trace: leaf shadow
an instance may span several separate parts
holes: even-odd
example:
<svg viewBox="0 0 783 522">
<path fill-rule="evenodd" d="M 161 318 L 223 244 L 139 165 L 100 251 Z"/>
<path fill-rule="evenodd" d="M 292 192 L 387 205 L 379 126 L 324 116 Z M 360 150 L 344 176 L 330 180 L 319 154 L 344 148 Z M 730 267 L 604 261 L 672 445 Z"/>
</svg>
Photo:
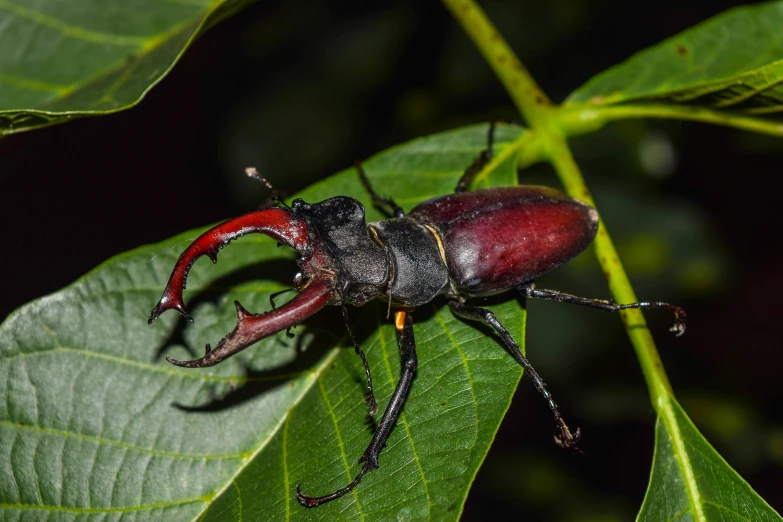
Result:
<svg viewBox="0 0 783 522">
<path fill-rule="evenodd" d="M 338 309 L 329 307 L 307 321 L 307 328 L 293 339 L 287 339 L 283 333 L 275 334 L 274 341 L 288 347 L 290 342 L 295 343 L 296 357 L 288 363 L 270 370 L 256 370 L 244 363 L 241 375 L 237 375 L 237 380 L 244 383 L 238 386 L 232 384 L 227 392 L 218 391 L 219 384 L 213 387 L 213 398 L 206 403 L 197 405 L 173 403 L 174 408 L 193 413 L 208 413 L 231 409 L 287 383 L 292 375 L 302 373 L 313 367 L 337 343 L 339 336 L 332 332 L 331 325 L 343 323 Z M 258 279 L 259 274 L 263 274 L 265 280 L 280 282 L 282 287 L 290 284 L 295 267 L 291 259 L 276 259 L 264 261 L 241 268 L 212 281 L 194 296 L 189 296 L 188 308 L 192 310 L 204 303 L 210 302 L 216 306 L 225 306 L 223 299 L 228 290 L 242 284 Z M 184 347 L 194 358 L 202 356 L 198 349 L 185 339 L 185 329 L 189 323 L 180 319 L 176 323 L 169 335 L 156 351 L 153 357 L 154 362 L 159 363 L 170 349 L 176 346 Z"/>
<path fill-rule="evenodd" d="M 321 328 L 309 326 L 306 331 L 293 340 L 296 344 L 296 357 L 288 363 L 271 370 L 254 370 L 247 365 L 243 365 L 242 379 L 244 383 L 239 386 L 232 386 L 227 393 L 215 393 L 211 400 L 201 405 L 187 405 L 175 402 L 171 405 L 177 409 L 192 413 L 210 413 L 222 411 L 237 407 L 274 389 L 287 384 L 292 376 L 305 372 L 317 364 L 336 343 L 336 338 Z"/>
</svg>

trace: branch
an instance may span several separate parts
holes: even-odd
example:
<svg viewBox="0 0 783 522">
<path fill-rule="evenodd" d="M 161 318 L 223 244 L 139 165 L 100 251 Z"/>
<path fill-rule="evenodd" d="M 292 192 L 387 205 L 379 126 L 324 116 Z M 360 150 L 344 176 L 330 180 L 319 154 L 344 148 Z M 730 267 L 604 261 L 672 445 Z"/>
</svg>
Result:
<svg viewBox="0 0 783 522">
<path fill-rule="evenodd" d="M 645 118 L 674 119 L 703 122 L 781 137 L 783 133 L 783 122 L 772 121 L 736 113 L 713 110 L 708 108 L 680 105 L 638 104 L 611 106 L 565 106 L 558 112 L 558 117 L 562 123 L 562 127 L 567 135 L 575 135 L 593 131 L 603 126 L 608 121 L 624 119 Z"/>
</svg>

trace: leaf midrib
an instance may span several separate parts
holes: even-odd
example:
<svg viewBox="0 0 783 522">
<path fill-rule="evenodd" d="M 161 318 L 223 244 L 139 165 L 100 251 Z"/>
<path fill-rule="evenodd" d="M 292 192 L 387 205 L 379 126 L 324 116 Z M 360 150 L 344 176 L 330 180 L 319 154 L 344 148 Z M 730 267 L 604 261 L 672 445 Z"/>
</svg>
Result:
<svg viewBox="0 0 783 522">
<path fill-rule="evenodd" d="M 702 508 L 701 494 L 695 476 L 685 445 L 674 410 L 672 405 L 673 397 L 664 395 L 659 402 L 658 414 L 663 421 L 669 434 L 675 457 L 682 474 L 689 502 L 693 511 L 694 519 L 698 522 L 707 521 Z"/>
<path fill-rule="evenodd" d="M 163 502 L 137 506 L 110 508 L 90 508 L 59 506 L 26 504 L 16 504 L 0 503 L 0 509 L 15 509 L 20 511 L 29 510 L 33 510 L 53 512 L 61 512 L 82 514 L 101 513 L 129 513 L 152 510 L 183 505 L 199 502 L 208 502 L 208 497 L 202 497 L 189 498 L 176 501 Z"/>
<path fill-rule="evenodd" d="M 247 452 L 241 452 L 222 454 L 212 454 L 192 455 L 173 452 L 168 452 L 129 444 L 120 440 L 113 440 L 98 436 L 89 435 L 73 431 L 35 425 L 22 424 L 8 419 L 0 419 L 0 426 L 6 426 L 18 430 L 25 430 L 67 438 L 75 439 L 121 448 L 130 451 L 138 452 L 160 457 L 180 459 L 197 460 L 217 460 L 246 459 L 250 454 Z"/>
</svg>

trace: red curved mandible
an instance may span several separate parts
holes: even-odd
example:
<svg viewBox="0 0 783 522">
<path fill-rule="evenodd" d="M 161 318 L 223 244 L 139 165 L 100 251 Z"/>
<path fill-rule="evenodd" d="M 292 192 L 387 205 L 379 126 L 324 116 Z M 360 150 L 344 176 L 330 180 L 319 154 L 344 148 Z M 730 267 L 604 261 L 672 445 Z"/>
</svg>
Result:
<svg viewBox="0 0 783 522">
<path fill-rule="evenodd" d="M 189 321 L 193 321 L 183 302 L 182 295 L 190 268 L 199 257 L 206 255 L 215 263 L 219 249 L 233 240 L 249 233 L 260 233 L 270 236 L 279 242 L 292 247 L 304 254 L 309 248 L 308 228 L 305 221 L 285 208 L 276 207 L 268 209 L 252 212 L 217 225 L 200 236 L 180 255 L 161 298 L 153 310 L 148 320 L 150 324 L 162 313 L 170 309 L 176 309 Z"/>
</svg>

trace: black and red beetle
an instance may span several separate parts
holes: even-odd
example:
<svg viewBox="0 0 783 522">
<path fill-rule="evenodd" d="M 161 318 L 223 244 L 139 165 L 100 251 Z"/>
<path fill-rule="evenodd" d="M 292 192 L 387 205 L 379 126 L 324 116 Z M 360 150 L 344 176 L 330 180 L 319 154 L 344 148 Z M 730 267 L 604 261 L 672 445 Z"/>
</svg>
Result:
<svg viewBox="0 0 783 522">
<path fill-rule="evenodd" d="M 517 186 L 466 191 L 473 178 L 491 159 L 494 125 L 490 125 L 487 147 L 459 180 L 455 193 L 423 202 L 406 215 L 391 199 L 380 197 L 373 189 L 359 164 L 357 170 L 374 204 L 393 218 L 366 224 L 364 205 L 351 197 L 339 196 L 311 205 L 298 198 L 288 207 L 278 197 L 278 205 L 226 221 L 201 235 L 180 256 L 162 296 L 149 317 L 150 323 L 166 310 L 175 309 L 192 322 L 182 298 L 188 271 L 199 256 L 207 255 L 216 263 L 218 250 L 231 241 L 247 233 L 262 233 L 299 251 L 299 272 L 292 282 L 298 294 L 286 304 L 265 313 L 251 314 L 235 301 L 238 319 L 236 328 L 198 360 L 182 361 L 167 358 L 170 363 L 187 368 L 211 367 L 268 336 L 297 325 L 326 306 L 359 306 L 377 298 L 387 300 L 394 313 L 401 360 L 401 377 L 371 441 L 361 457 L 362 467 L 353 481 L 327 496 L 311 497 L 303 494 L 297 485 L 297 499 L 303 506 L 312 507 L 339 497 L 352 490 L 368 471 L 379 467 L 378 457 L 403 407 L 417 367 L 412 315 L 416 308 L 444 294 L 454 315 L 491 326 L 498 334 L 516 361 L 522 365 L 553 413 L 559 431 L 554 440 L 563 447 L 576 448 L 581 430 L 570 431 L 549 392 L 510 334 L 489 310 L 467 304 L 468 299 L 518 289 L 525 297 L 555 300 L 612 311 L 634 308 L 665 308 L 676 314 L 672 331 L 679 336 L 685 331 L 685 312 L 680 308 L 663 302 L 642 302 L 618 305 L 606 300 L 589 299 L 535 287 L 532 280 L 574 257 L 590 244 L 599 228 L 596 210 L 549 187 Z M 361 356 L 366 370 L 370 416 L 377 411 L 369 365 L 354 339 L 355 351 Z M 266 183 L 252 168 L 247 174 Z"/>
</svg>

